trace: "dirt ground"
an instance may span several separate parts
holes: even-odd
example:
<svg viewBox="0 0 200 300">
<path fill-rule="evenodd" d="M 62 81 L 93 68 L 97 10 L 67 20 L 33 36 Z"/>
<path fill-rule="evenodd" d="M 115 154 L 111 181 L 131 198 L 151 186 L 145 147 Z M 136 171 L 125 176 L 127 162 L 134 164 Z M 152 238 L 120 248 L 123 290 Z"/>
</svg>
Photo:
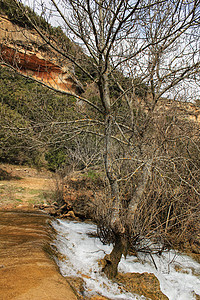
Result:
<svg viewBox="0 0 200 300">
<path fill-rule="evenodd" d="M 71 283 L 70 278 L 67 280 L 61 276 L 55 262 L 52 257 L 53 253 L 49 245 L 52 240 L 52 232 L 49 223 L 52 217 L 38 210 L 37 204 L 45 204 L 54 201 L 54 192 L 56 183 L 54 174 L 45 170 L 39 170 L 25 166 L 18 166 L 6 164 L 0 164 L 0 176 L 6 174 L 6 180 L 0 180 L 0 300 L 65 300 L 86 299 L 76 293 L 76 286 Z M 98 296 L 93 296 L 87 299 L 95 300 L 103 300 L 108 298 Z"/>
<path fill-rule="evenodd" d="M 49 245 L 51 241 L 52 232 L 49 223 L 51 219 L 48 215 L 41 212 L 34 208 L 35 204 L 45 203 L 51 200 L 53 193 L 54 181 L 50 172 L 46 171 L 38 171 L 29 167 L 1 164 L 0 168 L 3 173 L 7 175 L 8 180 L 0 180 L 0 300 L 9 300 L 13 299 L 18 300 L 73 300 L 78 299 L 65 278 L 62 277 L 53 259 Z"/>
<path fill-rule="evenodd" d="M 55 181 L 52 173 L 45 170 L 41 170 L 39 171 L 33 168 L 28 167 L 24 166 L 18 166 L 6 164 L 0 164 L 0 169 L 8 173 L 8 179 L 4 180 L 0 180 L 0 208 L 7 209 L 17 208 L 22 209 L 33 208 L 37 204 L 45 204 L 53 199 L 53 195 L 54 191 Z"/>
<path fill-rule="evenodd" d="M 67 282 L 65 278 L 61 276 L 55 263 L 51 256 L 52 254 L 49 245 L 51 241 L 51 229 L 48 224 L 50 221 L 50 217 L 41 212 L 31 211 L 6 210 L 2 211 L 0 209 L 0 300 L 7 300 L 75 300 L 77 298 L 72 289 Z"/>
</svg>

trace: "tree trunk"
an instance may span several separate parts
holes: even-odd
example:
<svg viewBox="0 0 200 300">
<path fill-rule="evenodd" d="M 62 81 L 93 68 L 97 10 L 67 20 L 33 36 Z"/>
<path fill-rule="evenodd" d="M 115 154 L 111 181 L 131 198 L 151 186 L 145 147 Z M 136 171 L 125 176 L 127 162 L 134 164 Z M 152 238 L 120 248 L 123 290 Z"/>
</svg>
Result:
<svg viewBox="0 0 200 300">
<path fill-rule="evenodd" d="M 112 252 L 104 257 L 103 262 L 103 266 L 102 270 L 106 275 L 109 279 L 116 277 L 118 270 L 118 265 L 121 259 L 121 257 L 124 251 L 125 246 L 123 242 L 123 238 L 119 235 L 116 235 L 116 241 L 113 248 Z"/>
<path fill-rule="evenodd" d="M 119 188 L 116 176 L 112 166 L 113 162 L 113 152 L 112 137 L 112 133 L 114 125 L 114 118 L 111 110 L 110 95 L 108 83 L 109 81 L 108 76 L 106 71 L 101 77 L 100 75 L 99 83 L 99 87 L 100 97 L 105 110 L 104 120 L 105 124 L 105 134 L 104 157 L 104 164 L 106 173 L 109 183 L 111 190 L 112 207 L 111 218 L 111 223 L 110 225 L 115 233 L 123 233 L 125 230 L 121 223 L 120 216 L 120 209 L 121 205 L 119 192 Z M 103 64 L 103 62 L 100 63 Z"/>
<path fill-rule="evenodd" d="M 105 135 L 104 154 L 104 164 L 106 173 L 109 183 L 111 191 L 112 206 L 110 226 L 115 235 L 115 244 L 113 250 L 110 255 L 106 255 L 104 259 L 104 266 L 102 270 L 104 271 L 108 278 L 114 278 L 117 274 L 117 270 L 123 251 L 123 246 L 120 234 L 124 233 L 125 229 L 122 225 L 120 218 L 120 201 L 119 188 L 116 176 L 112 166 L 113 162 L 113 156 L 112 133 L 114 125 L 114 118 L 112 112 L 109 85 L 108 70 L 105 69 L 106 64 L 109 64 L 109 61 L 104 61 L 105 55 L 100 52 L 99 55 L 99 68 L 100 72 L 98 85 L 100 94 L 101 101 L 104 108 Z M 101 50 L 105 45 L 104 22 L 104 16 L 102 8 L 102 1 L 100 1 L 99 10 L 100 32 L 100 39 L 99 43 Z"/>
<path fill-rule="evenodd" d="M 112 135 L 112 131 L 114 124 L 114 118 L 111 112 L 110 98 L 109 94 L 108 81 L 106 74 L 104 74 L 101 87 L 100 85 L 100 94 L 102 97 L 102 101 L 104 105 L 105 111 L 105 139 L 104 158 L 104 162 L 106 173 L 109 183 L 111 191 L 112 206 L 110 226 L 115 235 L 115 241 L 114 247 L 111 254 L 105 256 L 103 260 L 103 266 L 102 270 L 106 275 L 110 279 L 117 275 L 117 270 L 124 248 L 121 235 L 126 231 L 122 224 L 120 218 L 120 207 L 121 207 L 118 183 L 112 165 L 113 154 Z"/>
</svg>

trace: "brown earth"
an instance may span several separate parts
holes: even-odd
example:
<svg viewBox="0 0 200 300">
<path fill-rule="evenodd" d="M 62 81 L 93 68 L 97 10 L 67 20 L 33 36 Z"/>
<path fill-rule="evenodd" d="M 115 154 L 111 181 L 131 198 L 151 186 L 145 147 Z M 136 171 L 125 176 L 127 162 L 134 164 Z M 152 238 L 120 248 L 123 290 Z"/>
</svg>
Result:
<svg viewBox="0 0 200 300">
<path fill-rule="evenodd" d="M 42 203 L 46 203 L 52 194 L 53 179 L 51 173 L 46 171 L 38 171 L 30 167 L 1 164 L 0 169 L 4 171 L 9 180 L 1 180 L 0 183 L 0 300 L 7 300 L 11 299 L 22 300 L 33 300 L 37 299 L 44 300 L 72 300 L 78 298 L 64 277 L 62 277 L 52 257 L 53 254 L 50 247 L 51 239 L 53 232 L 49 224 L 51 217 L 41 212 L 34 208 L 35 204 Z"/>
<path fill-rule="evenodd" d="M 130 292 L 147 297 L 147 299 L 162 300 L 168 300 L 168 297 L 162 293 L 160 289 L 160 285 L 159 281 L 154 274 L 150 273 L 141 273 L 143 274 L 135 273 L 127 273 L 125 274 L 119 273 L 116 278 L 118 283 L 122 284 L 126 290 L 127 289 Z"/>
<path fill-rule="evenodd" d="M 18 166 L 6 164 L 0 164 L 0 168 L 1 172 L 5 172 L 6 176 L 5 175 L 6 180 L 0 180 L 0 208 L 9 209 L 15 208 L 24 209 L 31 209 L 37 204 L 47 203 L 53 197 L 54 187 L 54 181 L 52 173 L 45 170 L 38 171 L 38 170 L 25 166 Z"/>
<path fill-rule="evenodd" d="M 52 257 L 54 254 L 49 246 L 53 235 L 53 231 L 49 225 L 51 218 L 48 214 L 45 214 L 38 210 L 38 206 L 47 204 L 53 201 L 53 195 L 55 187 L 55 179 L 52 173 L 45 170 L 40 171 L 26 166 L 18 166 L 6 164 L 0 164 L 0 178 L 3 173 L 6 180 L 0 180 L 0 300 L 8 300 L 12 299 L 21 300 L 61 300 L 86 299 L 86 298 L 80 295 L 84 291 L 83 284 L 77 284 L 78 279 L 62 277 Z M 101 296 L 93 296 L 86 300 L 108 299 Z"/>
<path fill-rule="evenodd" d="M 61 276 L 54 261 L 50 256 L 52 253 L 49 246 L 52 233 L 49 225 L 50 217 L 40 212 L 32 211 L 27 212 L 17 211 L 1 210 L 0 213 L 0 299 L 5 300 L 15 299 L 18 300 L 33 300 L 37 299 L 44 300 L 68 300 L 77 299 L 72 289 L 67 282 L 66 279 Z"/>
</svg>

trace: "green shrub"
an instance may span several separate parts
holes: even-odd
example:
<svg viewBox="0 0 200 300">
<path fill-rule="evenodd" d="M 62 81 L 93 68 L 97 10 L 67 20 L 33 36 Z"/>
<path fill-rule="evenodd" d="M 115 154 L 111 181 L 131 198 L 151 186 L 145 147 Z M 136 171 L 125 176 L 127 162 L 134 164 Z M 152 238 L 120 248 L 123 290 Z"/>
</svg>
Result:
<svg viewBox="0 0 200 300">
<path fill-rule="evenodd" d="M 19 2 L 17 4 L 15 1 L 11 0 L 0 0 L 0 12 L 6 14 L 11 21 L 16 24 L 22 27 L 27 27 L 30 29 L 34 28 L 32 22 L 36 24 L 40 24 L 38 25 L 43 29 L 50 29 L 51 27 L 46 20 L 42 17 L 37 15 L 30 7 L 26 6 Z M 25 10 L 28 17 L 24 14 Z M 28 18 L 30 18 L 32 21 L 31 23 Z"/>
<path fill-rule="evenodd" d="M 63 167 L 66 163 L 66 153 L 65 155 L 64 150 L 56 149 L 57 150 L 51 149 L 53 150 L 49 150 L 45 155 L 45 158 L 47 162 L 49 170 L 54 171 L 54 172 L 59 169 Z"/>
</svg>

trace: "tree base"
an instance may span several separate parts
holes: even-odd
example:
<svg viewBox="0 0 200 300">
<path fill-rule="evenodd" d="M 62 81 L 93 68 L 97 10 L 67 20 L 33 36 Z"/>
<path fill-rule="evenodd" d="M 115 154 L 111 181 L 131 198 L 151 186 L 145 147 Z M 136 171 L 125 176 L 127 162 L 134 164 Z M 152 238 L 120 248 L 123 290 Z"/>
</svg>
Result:
<svg viewBox="0 0 200 300">
<path fill-rule="evenodd" d="M 124 243 L 123 245 L 121 236 L 117 236 L 115 244 L 113 249 L 111 253 L 105 256 L 102 262 L 103 267 L 102 270 L 109 279 L 111 279 L 117 276 L 118 270 L 118 265 L 121 259 L 121 257 L 124 251 Z"/>
</svg>

